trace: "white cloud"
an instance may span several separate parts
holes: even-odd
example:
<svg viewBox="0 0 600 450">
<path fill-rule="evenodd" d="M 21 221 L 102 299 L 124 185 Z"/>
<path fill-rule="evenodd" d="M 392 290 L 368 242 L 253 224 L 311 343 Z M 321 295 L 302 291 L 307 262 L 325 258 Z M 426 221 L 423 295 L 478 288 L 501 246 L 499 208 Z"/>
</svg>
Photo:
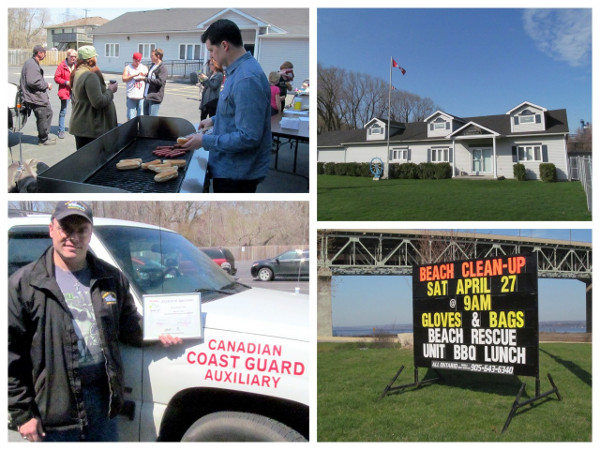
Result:
<svg viewBox="0 0 600 450">
<path fill-rule="evenodd" d="M 524 12 L 523 21 L 525 32 L 534 42 L 537 48 L 554 59 L 567 62 L 570 66 L 582 66 L 591 64 L 592 26 L 592 9 L 529 9 Z"/>
</svg>

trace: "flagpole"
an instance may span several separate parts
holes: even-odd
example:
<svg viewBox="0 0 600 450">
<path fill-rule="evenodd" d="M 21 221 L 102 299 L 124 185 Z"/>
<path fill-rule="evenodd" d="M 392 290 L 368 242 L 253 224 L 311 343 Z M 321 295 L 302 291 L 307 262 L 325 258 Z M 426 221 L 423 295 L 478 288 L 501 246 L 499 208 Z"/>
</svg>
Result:
<svg viewBox="0 0 600 450">
<path fill-rule="evenodd" d="M 389 145 L 390 137 L 390 127 L 391 105 L 391 98 L 392 76 L 392 72 L 393 58 L 391 55 L 390 60 L 390 66 L 388 96 L 388 112 L 387 135 L 387 147 L 386 162 L 384 174 L 384 178 L 388 178 L 389 172 L 389 159 L 390 149 Z"/>
</svg>

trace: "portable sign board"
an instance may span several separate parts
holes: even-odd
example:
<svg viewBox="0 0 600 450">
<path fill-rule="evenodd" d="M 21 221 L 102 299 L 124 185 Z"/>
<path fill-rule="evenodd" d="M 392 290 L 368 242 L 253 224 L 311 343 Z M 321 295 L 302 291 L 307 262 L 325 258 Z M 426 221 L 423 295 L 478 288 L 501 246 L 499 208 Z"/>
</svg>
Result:
<svg viewBox="0 0 600 450">
<path fill-rule="evenodd" d="M 511 375 L 539 376 L 539 348 L 537 254 L 506 255 L 481 259 L 428 264 L 413 267 L 413 304 L 414 360 L 415 367 Z"/>
</svg>

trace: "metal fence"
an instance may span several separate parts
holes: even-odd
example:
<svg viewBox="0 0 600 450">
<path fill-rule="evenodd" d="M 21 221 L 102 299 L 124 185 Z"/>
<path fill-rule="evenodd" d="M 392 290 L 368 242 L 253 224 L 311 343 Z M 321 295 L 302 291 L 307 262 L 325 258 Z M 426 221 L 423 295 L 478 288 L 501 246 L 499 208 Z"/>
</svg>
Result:
<svg viewBox="0 0 600 450">
<path fill-rule="evenodd" d="M 586 195 L 588 210 L 592 210 L 592 156 L 573 156 L 569 158 L 570 160 L 570 180 L 579 180 L 582 184 Z"/>
<path fill-rule="evenodd" d="M 197 78 L 198 71 L 206 71 L 205 67 L 205 62 L 202 60 L 166 60 L 162 62 L 167 68 L 168 72 L 168 76 L 170 79 L 177 78 L 189 78 L 192 84 L 198 83 L 198 76 Z"/>
<path fill-rule="evenodd" d="M 192 84 L 198 83 L 198 71 L 202 72 L 208 70 L 205 66 L 205 60 L 166 60 L 162 62 L 168 68 L 168 77 L 171 79 L 189 79 Z M 24 49 L 8 49 L 8 65 L 20 67 L 33 55 L 32 50 Z M 47 50 L 45 59 L 40 64 L 44 66 L 56 66 L 67 57 L 67 51 Z M 152 63 L 149 61 L 142 61 L 149 66 Z"/>
</svg>

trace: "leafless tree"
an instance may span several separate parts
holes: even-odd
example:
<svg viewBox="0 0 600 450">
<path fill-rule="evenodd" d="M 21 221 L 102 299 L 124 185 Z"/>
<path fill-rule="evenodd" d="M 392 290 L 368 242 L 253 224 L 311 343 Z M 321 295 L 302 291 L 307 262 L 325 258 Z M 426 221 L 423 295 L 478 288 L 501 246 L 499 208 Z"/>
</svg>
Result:
<svg viewBox="0 0 600 450">
<path fill-rule="evenodd" d="M 32 49 L 35 44 L 43 44 L 47 41 L 46 30 L 43 28 L 48 25 L 49 17 L 49 13 L 47 9 L 33 8 L 8 8 L 8 48 L 13 49 Z"/>
<path fill-rule="evenodd" d="M 375 117 L 385 118 L 389 116 L 391 120 L 404 122 L 421 121 L 436 110 L 432 100 L 401 90 L 392 90 L 390 96 L 390 87 L 388 82 L 382 79 L 368 74 L 351 72 L 337 67 L 325 67 L 320 63 L 318 69 L 319 81 L 317 90 L 318 106 L 318 124 L 319 132 L 332 131 L 349 128 L 354 129 L 362 128 L 368 121 Z"/>
<path fill-rule="evenodd" d="M 319 128 L 328 131 L 339 130 L 342 124 L 340 112 L 339 108 L 342 101 L 342 91 L 344 86 L 345 70 L 333 67 L 327 69 L 318 63 L 318 79 L 317 102 L 318 106 L 317 110 L 318 116 Z"/>
<path fill-rule="evenodd" d="M 248 246 L 301 244 L 309 246 L 309 202 L 225 202 L 145 201 L 136 202 L 122 201 L 90 201 L 95 216 L 137 221 L 167 228 L 178 232 L 198 246 Z M 41 202 L 19 201 L 9 203 L 9 208 L 50 213 L 55 207 L 55 202 Z"/>
</svg>

